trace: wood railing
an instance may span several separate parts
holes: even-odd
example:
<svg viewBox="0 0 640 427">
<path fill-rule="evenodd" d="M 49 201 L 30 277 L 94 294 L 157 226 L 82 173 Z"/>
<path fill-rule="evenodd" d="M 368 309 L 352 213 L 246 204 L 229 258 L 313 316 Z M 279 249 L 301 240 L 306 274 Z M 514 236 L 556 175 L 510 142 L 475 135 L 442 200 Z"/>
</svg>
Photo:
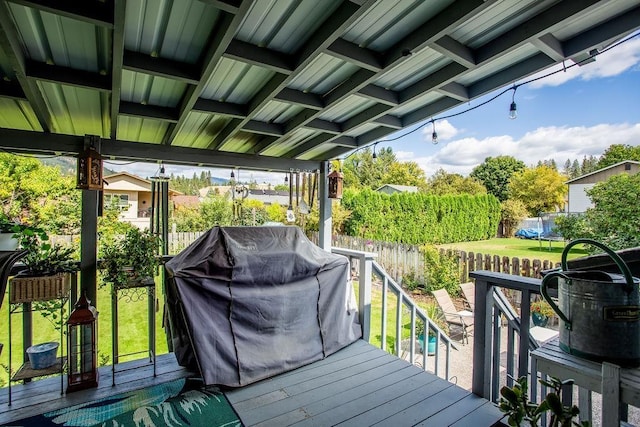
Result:
<svg viewBox="0 0 640 427">
<path fill-rule="evenodd" d="M 547 388 L 539 382 L 537 367 L 530 357 L 530 352 L 536 349 L 539 344 L 532 335 L 530 304 L 534 298 L 539 298 L 541 280 L 487 271 L 476 271 L 471 274 L 475 281 L 474 342 L 472 392 L 494 402 L 498 402 L 500 398 L 499 390 L 503 386 L 512 387 L 516 379 L 524 376 L 528 378 L 529 400 L 538 403 L 546 396 Z M 580 405 L 581 413 L 591 415 L 591 397 L 582 400 Z M 557 289 L 549 288 L 551 298 L 557 298 Z M 563 400 L 565 404 L 571 403 L 571 398 L 565 399 L 563 394 Z M 518 306 L 518 310 L 514 309 L 512 302 Z M 509 298 L 503 297 L 508 292 Z"/>
<path fill-rule="evenodd" d="M 396 282 L 401 282 L 404 275 L 411 275 L 425 284 L 424 275 L 425 267 L 424 254 L 420 246 L 400 243 L 379 241 L 344 235 L 332 235 L 332 246 L 353 250 L 376 253 L 378 262 Z M 441 249 L 440 253 L 447 253 L 458 257 L 460 276 L 460 283 L 468 282 L 472 271 L 485 270 L 510 274 L 526 277 L 540 278 L 542 271 L 556 267 L 556 263 L 550 260 L 544 260 L 502 256 L 448 249 Z M 314 234 L 310 240 L 317 242 L 317 238 Z"/>
<path fill-rule="evenodd" d="M 332 253 L 343 255 L 350 259 L 351 264 L 357 266 L 359 320 L 363 330 L 363 339 L 371 343 L 371 334 L 375 332 L 372 323 L 372 312 L 379 311 L 381 320 L 379 325 L 380 338 L 380 348 L 407 360 L 446 379 L 450 379 L 450 372 L 451 364 L 450 359 L 451 351 L 458 348 L 456 344 L 443 330 L 439 328 L 389 274 L 375 260 L 376 254 L 368 252 L 333 247 Z M 416 347 L 416 327 L 421 321 L 424 331 L 431 331 L 436 337 L 435 354 L 429 359 L 427 348 L 427 339 L 423 339 L 423 351 L 420 355 Z M 374 279 L 380 283 L 380 287 L 374 291 L 380 293 L 381 303 L 380 307 L 372 307 L 374 287 Z M 408 322 L 411 334 L 407 339 L 403 340 L 403 330 Z M 387 348 L 387 340 L 390 337 L 394 338 L 392 348 Z M 444 360 L 444 371 L 443 373 L 440 364 L 440 360 Z M 391 318 L 389 314 L 395 314 L 395 318 Z M 439 352 L 444 348 L 444 356 Z M 393 329 L 389 331 L 390 321 Z M 433 367 L 428 365 L 431 359 Z"/>
</svg>

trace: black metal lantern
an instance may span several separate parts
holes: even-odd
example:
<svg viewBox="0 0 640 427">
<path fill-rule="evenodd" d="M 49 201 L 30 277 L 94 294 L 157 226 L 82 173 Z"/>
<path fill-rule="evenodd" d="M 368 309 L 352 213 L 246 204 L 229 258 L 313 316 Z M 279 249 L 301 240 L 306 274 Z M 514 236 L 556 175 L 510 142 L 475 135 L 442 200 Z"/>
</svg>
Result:
<svg viewBox="0 0 640 427">
<path fill-rule="evenodd" d="M 337 171 L 332 171 L 328 176 L 328 198 L 335 199 L 342 199 L 343 177 L 342 173 Z"/>
<path fill-rule="evenodd" d="M 77 164 L 77 189 L 94 190 L 103 190 L 103 163 L 101 155 L 95 150 L 91 148 L 87 148 L 83 152 L 79 154 Z"/>
<path fill-rule="evenodd" d="M 82 295 L 77 302 L 67 322 L 68 353 L 68 381 L 67 392 L 71 392 L 90 388 L 97 387 L 98 383 L 97 358 L 97 319 L 98 313 L 95 307 L 91 306 L 85 295 Z"/>
</svg>

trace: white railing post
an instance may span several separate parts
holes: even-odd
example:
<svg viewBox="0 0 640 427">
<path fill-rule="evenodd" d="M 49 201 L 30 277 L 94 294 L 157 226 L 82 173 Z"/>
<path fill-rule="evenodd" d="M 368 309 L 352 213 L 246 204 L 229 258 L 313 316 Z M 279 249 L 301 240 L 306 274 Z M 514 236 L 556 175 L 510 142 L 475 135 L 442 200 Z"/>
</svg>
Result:
<svg viewBox="0 0 640 427">
<path fill-rule="evenodd" d="M 334 247 L 330 249 L 332 253 L 343 255 L 349 258 L 350 262 L 354 259 L 358 260 L 359 267 L 358 278 L 358 290 L 359 294 L 358 303 L 359 320 L 362 328 L 362 339 L 369 342 L 371 323 L 372 282 L 372 263 L 377 255 L 376 253 L 353 250 L 338 248 Z"/>
</svg>

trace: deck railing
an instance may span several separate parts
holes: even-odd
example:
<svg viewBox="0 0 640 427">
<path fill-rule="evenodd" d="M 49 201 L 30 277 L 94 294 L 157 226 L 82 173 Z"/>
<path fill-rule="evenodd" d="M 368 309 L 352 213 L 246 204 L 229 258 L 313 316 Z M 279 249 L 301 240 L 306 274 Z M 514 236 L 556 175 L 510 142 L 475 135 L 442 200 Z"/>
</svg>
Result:
<svg viewBox="0 0 640 427">
<path fill-rule="evenodd" d="M 539 345 L 530 333 L 530 304 L 533 295 L 540 295 L 540 279 L 529 278 L 501 273 L 486 271 L 478 271 L 471 274 L 475 281 L 474 342 L 472 392 L 496 403 L 499 399 L 499 390 L 503 385 L 512 386 L 515 379 L 526 375 L 530 387 L 529 396 L 532 401 L 537 401 L 538 397 L 537 375 L 531 376 L 530 352 Z M 513 307 L 512 301 L 519 307 L 519 313 Z M 505 298 L 505 293 L 509 293 L 509 298 Z"/>
<path fill-rule="evenodd" d="M 352 266 L 356 266 L 358 282 L 358 304 L 360 320 L 363 331 L 363 339 L 371 342 L 371 333 L 380 332 L 380 348 L 407 360 L 446 379 L 450 379 L 450 357 L 452 349 L 457 349 L 456 343 L 440 329 L 400 286 L 375 260 L 375 253 L 333 247 L 331 252 L 349 257 Z M 417 339 L 416 328 L 420 323 L 424 332 L 430 331 L 436 337 L 435 354 L 429 358 L 427 350 L 427 337 L 423 338 L 424 351 L 420 354 L 416 346 Z M 373 293 L 377 293 L 381 302 L 379 307 L 372 307 Z M 380 325 L 372 324 L 373 313 L 380 313 Z M 407 339 L 402 339 L 404 331 L 408 325 L 410 331 Z M 393 338 L 392 348 L 388 348 L 387 343 L 388 338 Z M 441 368 L 440 362 L 444 362 L 444 374 Z M 374 326 L 379 327 L 379 331 L 372 330 Z M 444 354 L 440 353 L 444 346 Z M 428 364 L 431 360 L 433 367 Z"/>
</svg>

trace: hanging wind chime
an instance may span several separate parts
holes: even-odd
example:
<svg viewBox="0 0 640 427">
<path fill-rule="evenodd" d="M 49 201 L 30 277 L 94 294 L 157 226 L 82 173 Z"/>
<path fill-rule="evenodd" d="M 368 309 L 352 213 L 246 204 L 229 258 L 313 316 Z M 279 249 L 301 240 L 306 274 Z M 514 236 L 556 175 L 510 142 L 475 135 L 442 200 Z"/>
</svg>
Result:
<svg viewBox="0 0 640 427">
<path fill-rule="evenodd" d="M 295 222 L 295 215 L 293 209 L 293 172 L 294 171 L 290 170 L 289 175 L 289 206 L 288 206 L 286 214 L 286 218 L 287 222 Z"/>
</svg>

